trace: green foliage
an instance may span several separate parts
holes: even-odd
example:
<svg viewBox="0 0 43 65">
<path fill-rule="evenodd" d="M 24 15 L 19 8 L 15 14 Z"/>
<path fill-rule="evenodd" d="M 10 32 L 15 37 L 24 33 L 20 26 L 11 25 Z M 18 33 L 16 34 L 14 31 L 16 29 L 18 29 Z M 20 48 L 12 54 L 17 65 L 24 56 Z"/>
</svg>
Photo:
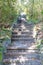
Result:
<svg viewBox="0 0 43 65">
<path fill-rule="evenodd" d="M 16 20 L 19 13 L 24 12 L 27 14 L 27 19 L 29 20 L 30 19 L 36 22 L 40 20 L 41 20 L 41 19 L 43 12 L 43 1 L 41 0 L 0 0 L 0 22 L 3 23 L 7 23 L 5 24 L 9 23 L 10 24 L 11 23 L 12 25 L 12 21 L 13 23 L 15 19 Z"/>
<path fill-rule="evenodd" d="M 2 59 L 2 53 L 0 53 L 0 62 Z"/>
<path fill-rule="evenodd" d="M 43 9 L 41 12 L 43 16 Z"/>
<path fill-rule="evenodd" d="M 43 44 L 43 40 L 41 40 L 41 44 Z"/>
<path fill-rule="evenodd" d="M 1 43 L 0 44 L 0 61 L 2 61 L 2 53 L 3 49 Z"/>
<path fill-rule="evenodd" d="M 1 0 L 1 8 L 0 6 L 1 10 L 0 9 L 1 14 L 0 22 L 1 22 L 5 23 L 3 22 L 8 23 L 9 23 L 13 21 L 14 19 L 15 17 L 16 19 L 16 10 L 14 8 L 13 6 L 12 8 L 11 1 L 14 2 L 11 0 Z M 15 0 L 14 1 L 15 3 Z"/>
</svg>

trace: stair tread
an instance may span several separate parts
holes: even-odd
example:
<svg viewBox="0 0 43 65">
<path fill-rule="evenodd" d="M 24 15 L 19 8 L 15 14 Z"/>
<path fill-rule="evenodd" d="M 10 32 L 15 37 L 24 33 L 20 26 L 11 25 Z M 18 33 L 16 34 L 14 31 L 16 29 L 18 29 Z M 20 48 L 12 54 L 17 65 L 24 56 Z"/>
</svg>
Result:
<svg viewBox="0 0 43 65">
<path fill-rule="evenodd" d="M 17 55 L 23 55 L 28 53 L 25 52 L 15 52 L 9 53 L 11 52 L 7 53 L 9 52 L 3 54 L 6 55 L 12 55 L 10 56 Z"/>
<path fill-rule="evenodd" d="M 13 60 L 9 59 L 4 59 L 3 62 L 6 63 L 12 63 L 10 62 L 14 63 L 20 60 L 18 59 L 11 59 Z M 34 61 L 32 60 L 36 61 L 36 60 L 40 62 L 40 59 L 34 58 L 28 58 L 28 60 L 26 59 L 28 61 Z"/>
<path fill-rule="evenodd" d="M 19 39 L 23 38 L 21 39 L 28 39 L 26 38 L 31 39 L 33 38 L 32 34 L 31 36 L 27 35 L 28 36 L 24 35 L 20 36 L 15 35 L 11 37 L 11 39 L 14 38 L 19 38 L 17 39 L 21 38 Z"/>
<path fill-rule="evenodd" d="M 13 42 L 14 41 L 20 40 L 19 41 L 21 40 L 22 41 L 32 41 L 33 43 L 34 39 L 35 38 L 12 38 Z"/>
<path fill-rule="evenodd" d="M 26 35 L 12 35 L 12 37 L 19 37 L 17 38 L 22 37 L 34 37 L 31 35 L 32 36 Z"/>
<path fill-rule="evenodd" d="M 16 33 L 13 32 L 12 36 L 33 36 L 33 32 L 24 32 L 26 33 L 22 32 Z M 19 35 L 19 33 L 20 33 L 20 34 Z"/>
<path fill-rule="evenodd" d="M 31 48 L 29 49 L 27 45 L 27 47 L 25 46 L 26 47 L 22 46 L 23 47 L 19 46 L 21 47 L 16 46 L 12 45 L 14 46 L 9 46 L 8 45 L 7 50 L 32 50 Z M 34 50 L 38 50 L 36 49 L 38 48 L 34 49 Z"/>
</svg>

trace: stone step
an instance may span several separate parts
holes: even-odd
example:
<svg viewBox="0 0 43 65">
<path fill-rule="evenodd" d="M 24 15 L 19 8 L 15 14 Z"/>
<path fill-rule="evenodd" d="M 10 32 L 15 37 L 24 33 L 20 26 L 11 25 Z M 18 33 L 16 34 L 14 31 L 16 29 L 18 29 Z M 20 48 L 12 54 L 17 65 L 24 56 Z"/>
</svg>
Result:
<svg viewBox="0 0 43 65">
<path fill-rule="evenodd" d="M 35 41 L 28 39 L 12 39 L 10 40 L 14 42 L 15 41 L 29 41 L 29 43 L 35 42 Z"/>
<path fill-rule="evenodd" d="M 27 51 L 29 51 L 33 52 L 33 51 L 37 52 L 39 51 L 35 49 L 31 50 L 33 49 L 22 49 L 24 50 L 18 49 L 13 49 L 15 48 L 11 49 L 9 49 L 11 48 L 7 49 L 6 53 L 13 53 L 11 54 L 18 52 L 16 53 L 21 53 L 21 54 L 25 52 L 28 53 Z"/>
<path fill-rule="evenodd" d="M 26 34 L 28 33 L 29 35 L 29 33 L 33 34 L 32 30 L 28 30 L 30 31 L 13 31 L 12 34 L 17 34 L 19 32 Z"/>
<path fill-rule="evenodd" d="M 33 36 L 32 35 L 28 36 L 30 35 L 12 35 L 12 37 L 16 38 L 14 37 L 18 38 L 22 37 L 21 38 L 25 37 L 24 38 L 26 37 L 27 39 L 28 37 L 33 38 Z"/>
<path fill-rule="evenodd" d="M 33 45 L 35 45 L 35 41 L 33 44 L 30 40 L 30 42 L 24 41 L 23 42 L 21 41 L 19 42 L 18 40 L 17 42 L 13 42 L 12 44 L 7 47 L 7 49 L 11 49 L 9 48 L 13 49 L 13 47 L 16 51 L 16 49 L 20 50 L 24 50 L 22 49 L 26 50 L 25 49 L 29 50 L 27 49 Z"/>
<path fill-rule="evenodd" d="M 26 35 L 22 34 L 24 35 L 13 35 L 12 34 L 11 39 L 14 38 L 19 38 L 17 39 L 22 38 L 33 38 L 33 35 Z"/>
<path fill-rule="evenodd" d="M 26 34 L 22 34 L 20 35 L 12 35 L 12 37 L 17 38 L 33 38 L 33 36 L 31 35 L 29 36 L 28 34 L 24 35 Z"/>
<path fill-rule="evenodd" d="M 34 28 L 30 26 L 26 26 L 25 28 L 19 27 L 14 28 L 11 30 L 19 29 L 17 30 L 22 30 L 23 29 L 24 30 L 29 29 L 27 30 L 32 30 Z"/>
<path fill-rule="evenodd" d="M 22 41 L 33 41 L 35 39 L 33 38 L 13 38 L 12 36 L 12 40 L 15 41 L 21 40 Z"/>
<path fill-rule="evenodd" d="M 26 33 L 31 32 L 34 30 L 32 29 L 28 29 L 30 28 L 26 29 L 21 29 L 15 30 L 15 29 L 11 31 L 14 32 L 20 32 L 18 31 L 23 32 L 25 33 L 26 31 Z"/>
<path fill-rule="evenodd" d="M 31 33 L 27 34 L 21 34 L 20 32 L 20 35 L 18 34 L 12 34 L 12 36 L 29 36 L 33 36 Z"/>
<path fill-rule="evenodd" d="M 13 58 L 11 59 L 20 58 L 18 57 L 22 55 L 24 57 L 30 58 L 28 59 L 35 58 L 40 59 L 40 53 L 38 53 L 37 49 L 36 52 L 33 52 L 33 51 L 29 53 L 30 52 L 23 52 L 25 53 L 21 52 L 16 52 L 10 53 L 12 52 L 7 53 L 9 52 L 5 53 L 4 54 L 3 60 L 4 59 L 8 59 L 11 58 L 9 59 Z"/>
<path fill-rule="evenodd" d="M 12 39 L 33 39 L 33 37 L 31 36 L 12 36 Z"/>
<path fill-rule="evenodd" d="M 13 59 L 17 58 L 16 59 L 20 57 L 18 56 L 21 56 L 29 58 L 29 59 L 34 58 L 40 59 L 40 54 L 32 54 L 34 55 L 30 54 L 7 54 L 9 53 L 5 54 L 4 55 L 3 59 L 10 59 L 8 58 Z"/>
<path fill-rule="evenodd" d="M 5 59 L 4 58 L 3 63 L 13 63 L 14 65 L 15 62 L 19 62 L 19 59 Z M 29 61 L 35 61 L 39 63 L 40 63 L 40 60 L 36 58 L 30 58 L 32 59 L 28 58 L 30 59 L 26 59 L 24 60 L 28 61 L 27 63 L 29 64 Z M 25 63 L 26 63 L 26 62 L 25 61 Z M 30 65 L 31 65 L 31 64 L 30 63 Z M 37 65 L 38 65 L 38 64 L 37 63 Z"/>
<path fill-rule="evenodd" d="M 19 28 L 19 26 L 14 28 L 11 30 L 16 30 L 17 29 L 21 31 L 23 29 L 24 30 L 29 29 L 27 30 L 32 30 L 33 28 L 33 26 L 23 26 L 25 27 L 20 26 Z"/>
<path fill-rule="evenodd" d="M 24 44 L 28 44 L 26 45 L 33 43 L 35 43 L 35 40 L 33 39 L 29 40 L 31 39 L 26 40 L 28 39 L 24 40 L 26 39 L 20 40 L 11 39 L 11 41 L 14 45 L 14 42 L 19 42 L 17 43 Z M 20 42 L 21 42 L 22 43 L 20 43 Z M 27 42 L 28 43 L 26 43 L 26 42 Z"/>
<path fill-rule="evenodd" d="M 17 55 L 15 56 L 20 55 L 28 54 L 25 52 L 11 52 L 13 53 L 9 52 L 10 53 L 6 52 L 8 53 L 4 53 L 4 55 L 9 55 L 7 56 L 11 55 L 9 56 L 14 56 Z"/>
<path fill-rule="evenodd" d="M 8 48 L 10 49 L 7 49 L 6 53 L 11 53 L 15 52 L 20 53 L 18 52 L 22 53 L 27 52 L 28 49 L 18 49 L 14 48 L 16 49 L 12 48 L 14 49 Z"/>
<path fill-rule="evenodd" d="M 24 25 L 26 27 L 31 27 L 31 28 L 35 25 L 29 24 L 24 24 L 20 25 L 16 25 L 16 27 L 14 24 L 13 28 L 22 28 L 20 27 Z"/>
<path fill-rule="evenodd" d="M 13 37 L 15 35 L 21 36 L 19 35 L 23 36 L 21 35 L 26 35 L 30 36 L 33 35 L 33 32 L 20 32 L 16 33 L 18 32 L 14 32 L 12 33 Z"/>
<path fill-rule="evenodd" d="M 19 47 L 9 46 L 8 48 L 7 46 L 7 50 L 28 50 L 28 48 L 24 47 Z"/>
<path fill-rule="evenodd" d="M 26 50 L 24 49 L 23 50 L 20 50 L 20 49 L 19 50 L 15 50 L 14 48 L 13 49 L 10 49 L 11 48 L 7 49 L 7 51 L 6 52 L 4 52 L 4 55 L 6 55 L 7 54 L 9 56 L 9 54 L 16 55 L 17 56 L 22 54 L 23 55 L 23 54 L 25 55 L 31 53 L 35 51 L 35 53 L 40 53 L 40 52 L 38 52 L 38 49 L 34 49 L 32 50 L 32 49 L 29 49 L 29 50 L 26 49 Z M 16 54 L 16 53 L 18 53 Z M 19 54 L 17 55 L 17 54 Z"/>
<path fill-rule="evenodd" d="M 32 48 L 21 46 L 23 47 L 18 46 L 20 47 L 16 46 L 8 46 L 6 49 L 10 51 L 16 51 L 20 50 L 21 51 L 32 50 L 40 50 L 36 48 L 37 49 L 30 49 Z"/>
<path fill-rule="evenodd" d="M 26 61 L 32 61 L 33 60 L 40 61 L 40 56 L 39 58 L 40 54 L 37 52 L 38 53 L 35 52 L 31 53 L 33 52 L 29 53 L 24 54 L 26 53 L 22 54 L 20 52 L 20 54 L 15 53 L 17 54 L 7 54 L 9 53 L 5 54 L 7 53 L 4 54 L 6 58 L 3 59 L 3 62 L 6 63 L 10 62 L 12 59 L 12 61 L 14 64 L 13 60 L 16 62 L 18 59 L 17 58 L 19 58 L 20 61 L 20 58 L 22 60 L 22 58 L 21 58 L 18 57 L 21 56 L 22 55 L 22 57 L 26 57 L 26 58 L 23 60 L 27 60 L 26 59 L 27 58 L 28 60 Z M 14 60 L 16 59 L 16 61 Z M 23 52 L 22 51 L 22 53 L 23 53 Z M 9 60 L 9 61 L 8 62 L 8 60 Z"/>
<path fill-rule="evenodd" d="M 21 32 L 21 34 L 33 34 L 33 32 L 23 32 L 25 31 Z"/>
<path fill-rule="evenodd" d="M 35 42 L 34 38 L 12 38 L 11 41 L 27 41 L 29 42 L 27 44 L 31 43 L 35 43 Z M 27 43 L 25 43 L 25 44 L 26 44 Z M 24 42 L 23 42 L 23 43 L 24 43 Z"/>
</svg>

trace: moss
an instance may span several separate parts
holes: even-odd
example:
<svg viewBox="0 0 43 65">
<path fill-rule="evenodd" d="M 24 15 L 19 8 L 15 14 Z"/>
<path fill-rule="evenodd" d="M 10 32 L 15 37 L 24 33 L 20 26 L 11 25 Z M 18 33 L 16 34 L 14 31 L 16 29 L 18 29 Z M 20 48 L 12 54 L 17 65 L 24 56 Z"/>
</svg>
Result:
<svg viewBox="0 0 43 65">
<path fill-rule="evenodd" d="M 2 61 L 2 52 L 0 52 L 0 61 Z"/>
<path fill-rule="evenodd" d="M 40 49 L 40 45 L 38 45 L 37 48 Z"/>
<path fill-rule="evenodd" d="M 37 47 L 36 48 L 40 49 L 41 42 L 40 44 L 38 43 L 37 42 Z"/>
<path fill-rule="evenodd" d="M 41 40 L 41 44 L 43 44 L 43 40 Z"/>
</svg>

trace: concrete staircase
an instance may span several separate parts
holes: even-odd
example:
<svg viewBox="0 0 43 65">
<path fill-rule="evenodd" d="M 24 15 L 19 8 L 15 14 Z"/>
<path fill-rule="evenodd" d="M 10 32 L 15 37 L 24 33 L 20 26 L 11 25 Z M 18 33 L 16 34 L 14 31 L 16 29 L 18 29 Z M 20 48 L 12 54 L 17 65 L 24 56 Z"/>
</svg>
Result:
<svg viewBox="0 0 43 65">
<path fill-rule="evenodd" d="M 3 59 L 3 65 L 41 65 L 40 60 L 40 55 L 38 51 L 40 50 L 32 48 L 31 49 L 32 45 L 35 45 L 35 39 L 33 37 L 33 31 L 32 33 L 34 24 L 30 23 L 30 24 L 26 22 L 24 22 L 24 23 L 20 25 L 21 24 L 15 24 L 13 27 L 12 31 L 11 42 L 12 42 L 6 49 L 6 53 L 4 50 L 4 52 L 3 56 L 4 54 Z"/>
</svg>

